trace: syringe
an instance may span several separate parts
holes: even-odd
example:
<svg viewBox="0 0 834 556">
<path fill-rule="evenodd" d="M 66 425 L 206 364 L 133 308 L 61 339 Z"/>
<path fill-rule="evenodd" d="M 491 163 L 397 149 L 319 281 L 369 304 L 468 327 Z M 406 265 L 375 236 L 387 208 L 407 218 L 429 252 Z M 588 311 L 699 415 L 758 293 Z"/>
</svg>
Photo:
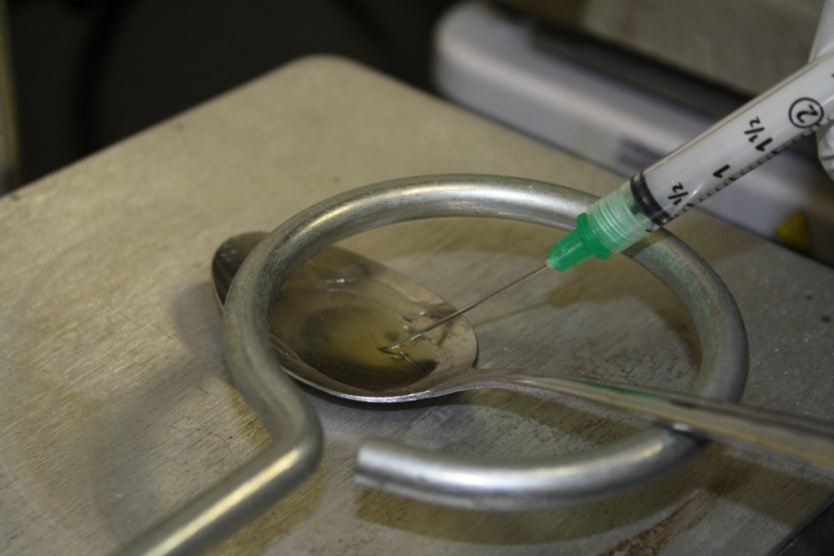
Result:
<svg viewBox="0 0 834 556">
<path fill-rule="evenodd" d="M 578 216 L 576 228 L 559 241 L 548 253 L 548 264 L 553 268 L 563 271 L 594 256 L 604 259 L 632 245 L 645 236 L 674 219 L 781 152 L 801 138 L 830 122 L 834 113 L 834 56 L 828 55 L 816 60 L 731 114 L 593 204 L 587 212 Z"/>
<path fill-rule="evenodd" d="M 778 154 L 797 141 L 830 122 L 834 116 L 834 52 L 816 59 L 766 92 L 760 95 L 591 205 L 588 211 L 578 216 L 575 228 L 549 250 L 546 265 L 516 279 L 481 299 L 398 342 L 382 349 L 394 349 L 412 340 L 530 278 L 548 267 L 564 271 L 594 256 L 604 259 L 629 247 Z"/>
</svg>

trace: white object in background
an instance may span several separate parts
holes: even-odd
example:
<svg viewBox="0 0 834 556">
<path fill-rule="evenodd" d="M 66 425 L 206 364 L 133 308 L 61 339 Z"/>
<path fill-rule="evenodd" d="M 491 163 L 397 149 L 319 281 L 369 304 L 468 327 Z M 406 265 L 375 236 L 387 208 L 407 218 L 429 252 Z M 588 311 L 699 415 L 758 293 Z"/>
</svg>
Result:
<svg viewBox="0 0 834 556">
<path fill-rule="evenodd" d="M 815 39 L 811 51 L 810 59 L 813 60 L 834 48 L 834 0 L 826 0 L 821 13 L 819 25 L 815 35 Z M 834 179 L 834 125 L 829 125 L 817 131 L 817 140 L 819 160 L 826 172 Z"/>
<path fill-rule="evenodd" d="M 457 102 L 577 154 L 626 176 L 633 175 L 707 128 L 714 122 L 695 110 L 536 48 L 531 31 L 527 26 L 507 19 L 474 1 L 455 8 L 442 20 L 436 34 L 435 81 L 440 91 Z M 814 159 L 791 152 L 786 152 L 701 205 L 707 212 L 766 237 L 775 238 L 778 229 L 798 213 L 803 213 L 814 242 L 813 255 L 830 264 L 834 263 L 834 187 Z"/>
</svg>

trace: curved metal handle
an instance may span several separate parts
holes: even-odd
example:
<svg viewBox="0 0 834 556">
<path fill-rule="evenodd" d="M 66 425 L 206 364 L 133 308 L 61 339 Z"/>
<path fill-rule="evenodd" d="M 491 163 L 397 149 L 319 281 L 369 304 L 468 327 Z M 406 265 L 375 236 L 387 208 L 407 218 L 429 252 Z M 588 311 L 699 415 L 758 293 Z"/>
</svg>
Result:
<svg viewBox="0 0 834 556">
<path fill-rule="evenodd" d="M 134 555 L 191 554 L 216 544 L 253 519 L 303 482 L 314 469 L 321 456 L 323 440 L 321 428 L 317 417 L 297 386 L 281 369 L 273 351 L 248 350 L 253 338 L 266 331 L 267 313 L 271 304 L 255 301 L 272 297 L 273 283 L 256 278 L 260 268 L 268 275 L 279 272 L 268 264 L 268 250 L 255 249 L 242 266 L 228 293 L 224 320 L 226 357 L 236 384 L 273 436 L 275 442 L 251 460 L 119 552 Z"/>
<path fill-rule="evenodd" d="M 785 456 L 798 462 L 810 464 L 829 473 L 834 471 L 834 424 L 763 409 L 724 402 L 658 389 L 638 388 L 616 383 L 551 376 L 532 376 L 526 373 L 506 374 L 502 377 L 523 388 L 541 389 L 577 397 L 639 414 L 665 424 L 675 430 L 694 433 L 712 439 L 743 446 L 768 454 Z"/>
<path fill-rule="evenodd" d="M 649 482 L 659 473 L 672 470 L 697 452 L 699 439 L 688 435 L 689 445 L 682 444 L 684 437 L 666 431 L 646 431 L 641 435 L 593 450 L 590 458 L 587 453 L 564 457 L 560 461 L 488 462 L 473 458 L 442 456 L 430 451 L 403 446 L 399 443 L 378 439 L 367 441 L 361 446 L 357 461 L 357 481 L 364 485 L 425 501 L 465 508 L 505 510 L 523 510 L 544 508 L 591 500 Z M 700 340 L 702 352 L 701 365 L 692 394 L 735 402 L 740 397 L 747 370 L 747 338 L 741 317 L 733 298 L 716 273 L 696 254 L 671 234 L 663 232 L 654 234 L 625 253 L 663 281 L 677 296 L 691 316 Z"/>
<path fill-rule="evenodd" d="M 597 381 L 551 376 L 531 376 L 529 371 L 512 372 L 489 369 L 482 373 L 488 386 L 539 393 L 544 390 L 579 398 L 636 413 L 662 423 L 674 430 L 694 433 L 699 436 L 742 446 L 770 455 L 780 455 L 828 473 L 834 472 L 834 427 L 831 423 L 679 393 Z M 363 484 L 431 501 L 461 506 L 485 489 L 480 485 L 472 489 L 465 487 L 476 476 L 480 483 L 489 483 L 496 492 L 486 505 L 518 509 L 517 504 L 503 500 L 498 491 L 510 492 L 530 487 L 532 483 L 544 484 L 546 479 L 538 475 L 547 475 L 548 468 L 544 465 L 534 473 L 529 469 L 508 465 L 501 469 L 486 468 L 478 461 L 467 462 L 459 458 L 440 460 L 432 453 L 380 440 L 371 440 L 364 445 L 359 457 L 360 480 Z M 419 494 L 411 489 L 418 484 L 424 490 Z"/>
<path fill-rule="evenodd" d="M 200 553 L 215 545 L 251 521 L 306 479 L 320 457 L 321 438 L 312 430 L 307 430 L 298 435 L 290 436 L 268 447 L 243 466 L 203 493 L 165 520 L 117 552 L 121 555 L 184 555 Z"/>
<path fill-rule="evenodd" d="M 827 422 L 675 392 L 648 388 L 635 388 L 628 385 L 566 377 L 535 375 L 528 371 L 487 370 L 478 371 L 474 384 L 529 392 L 540 395 L 543 390 L 578 398 L 640 414 L 677 431 L 694 433 L 699 436 L 738 445 L 767 454 L 784 456 L 830 474 L 834 469 L 834 425 Z M 501 499 L 499 491 L 512 492 L 531 488 L 535 483 L 544 484 L 549 469 L 544 465 L 534 473 L 529 469 L 507 464 L 501 469 L 455 458 L 438 459 L 435 454 L 380 440 L 371 440 L 364 445 L 359 457 L 360 483 L 412 496 L 418 496 L 411 489 L 417 484 L 430 493 L 418 495 L 424 500 L 462 506 L 466 500 L 473 501 L 473 489 L 479 497 L 486 483 L 492 485 L 494 499 L 486 501 L 491 507 L 508 507 L 518 509 L 517 505 Z M 469 489 L 475 477 L 479 484 Z M 615 452 L 612 457 L 628 460 Z M 380 478 L 388 482 L 379 484 Z"/>
</svg>

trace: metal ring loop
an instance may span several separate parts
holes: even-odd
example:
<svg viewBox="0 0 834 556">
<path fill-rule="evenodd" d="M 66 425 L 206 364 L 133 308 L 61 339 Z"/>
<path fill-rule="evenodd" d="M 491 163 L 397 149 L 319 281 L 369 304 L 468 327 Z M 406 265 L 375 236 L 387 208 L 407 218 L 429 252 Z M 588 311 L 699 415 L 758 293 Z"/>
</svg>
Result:
<svg viewBox="0 0 834 556">
<path fill-rule="evenodd" d="M 264 409 L 258 393 L 275 374 L 284 374 L 273 353 L 267 334 L 267 310 L 282 284 L 293 271 L 322 248 L 353 235 L 396 222 L 447 216 L 500 217 L 567 229 L 573 228 L 576 216 L 587 209 L 596 198 L 590 194 L 539 181 L 485 175 L 445 175 L 399 179 L 365 187 L 328 199 L 298 214 L 266 237 L 241 269 L 226 308 L 226 328 L 229 364 L 254 407 Z M 367 441 L 360 450 L 356 472 L 361 483 L 419 499 L 456 506 L 498 509 L 529 509 L 586 501 L 657 479 L 695 455 L 706 442 L 683 434 L 654 427 L 612 444 L 567 457 L 544 461 L 498 462 L 435 453 L 380 440 Z M 702 347 L 702 366 L 691 393 L 731 401 L 739 399 L 745 382 L 748 360 L 746 334 L 736 304 L 721 280 L 702 259 L 671 234 L 662 232 L 625 253 L 661 279 L 680 300 L 693 319 Z M 480 477 L 483 481 L 462 481 L 464 477 Z"/>
<path fill-rule="evenodd" d="M 232 285 L 225 305 L 224 332 L 226 358 L 237 386 L 274 436 L 275 442 L 229 476 L 123 549 L 126 554 L 186 554 L 219 542 L 307 479 L 321 456 L 322 434 L 318 419 L 297 386 L 282 369 L 269 340 L 267 321 L 270 304 L 289 275 L 322 248 L 353 235 L 396 222 L 446 216 L 500 217 L 571 230 L 577 217 L 596 199 L 592 195 L 545 182 L 505 177 L 477 175 L 449 175 L 406 178 L 364 187 L 330 198 L 298 214 L 268 235 L 245 261 Z M 498 462 L 440 454 L 381 440 L 366 441 L 360 450 L 356 471 L 359 482 L 422 500 L 465 508 L 526 510 L 589 501 L 654 480 L 694 457 L 707 442 L 684 434 L 654 427 L 607 446 L 556 459 L 513 462 Z M 676 295 L 692 317 L 702 345 L 702 366 L 691 393 L 728 401 L 740 398 L 747 372 L 747 339 L 738 308 L 723 282 L 701 258 L 672 235 L 661 231 L 625 253 L 663 281 Z"/>
</svg>

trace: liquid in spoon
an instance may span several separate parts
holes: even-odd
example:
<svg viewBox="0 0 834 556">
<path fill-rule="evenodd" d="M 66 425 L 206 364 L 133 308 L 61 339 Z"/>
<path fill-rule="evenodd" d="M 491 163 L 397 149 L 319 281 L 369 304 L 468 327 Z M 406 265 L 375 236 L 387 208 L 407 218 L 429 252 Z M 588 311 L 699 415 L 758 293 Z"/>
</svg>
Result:
<svg viewBox="0 0 834 556">
<path fill-rule="evenodd" d="M 305 364 L 339 382 L 375 391 L 407 386 L 424 377 L 437 367 L 436 349 L 429 340 L 411 342 L 406 348 L 392 352 L 383 352 L 378 348 L 396 340 L 404 329 L 403 320 L 384 306 L 367 299 L 349 299 L 340 303 L 337 298 L 356 297 L 342 291 L 334 294 L 322 293 L 336 304 L 322 303 L 322 307 L 311 311 L 296 305 L 297 300 L 319 302 L 319 292 L 307 291 L 302 297 L 294 290 L 284 299 L 279 298 L 269 320 L 273 333 L 293 348 L 295 353 Z M 300 315 L 303 322 L 296 321 Z"/>
<path fill-rule="evenodd" d="M 432 372 L 444 358 L 444 329 L 422 336 L 400 348 L 384 351 L 380 348 L 406 337 L 423 326 L 452 311 L 450 306 L 437 304 L 436 297 L 430 301 L 405 297 L 402 292 L 384 279 L 387 269 L 349 254 L 336 258 L 331 249 L 326 257 L 313 258 L 288 280 L 276 300 L 270 313 L 270 328 L 281 355 L 302 363 L 312 372 L 320 373 L 342 384 L 379 392 L 394 388 L 407 387 Z"/>
</svg>

